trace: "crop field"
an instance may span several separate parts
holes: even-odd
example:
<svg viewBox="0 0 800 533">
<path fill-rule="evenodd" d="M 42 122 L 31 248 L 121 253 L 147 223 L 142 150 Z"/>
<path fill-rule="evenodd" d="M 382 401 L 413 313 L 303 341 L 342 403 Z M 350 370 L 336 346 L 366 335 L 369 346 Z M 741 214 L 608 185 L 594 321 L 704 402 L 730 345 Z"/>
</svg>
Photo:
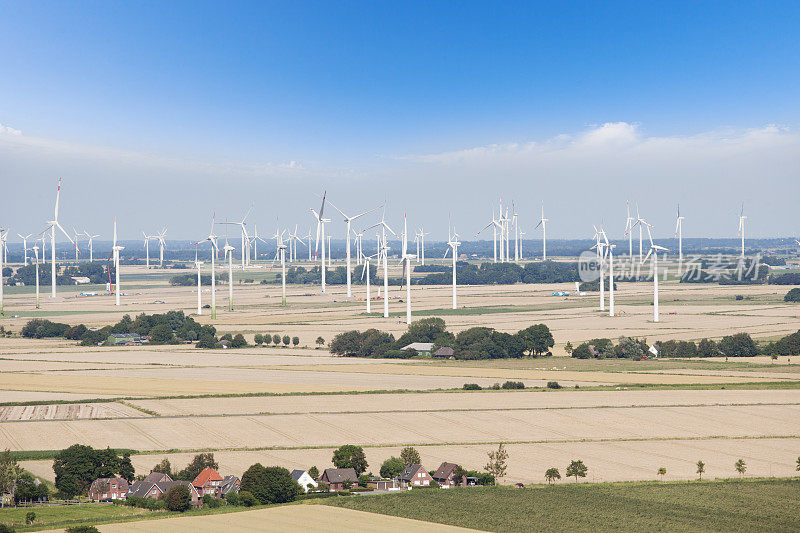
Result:
<svg viewBox="0 0 800 533">
<path fill-rule="evenodd" d="M 800 482 L 766 480 L 741 482 L 736 481 L 707 484 L 678 483 L 672 484 L 568 485 L 528 489 L 494 488 L 470 488 L 428 492 L 415 491 L 376 498 L 338 498 L 323 504 L 396 516 L 424 517 L 428 521 L 488 531 L 661 531 L 796 531 L 800 526 L 800 517 L 795 506 L 800 494 Z"/>
</svg>

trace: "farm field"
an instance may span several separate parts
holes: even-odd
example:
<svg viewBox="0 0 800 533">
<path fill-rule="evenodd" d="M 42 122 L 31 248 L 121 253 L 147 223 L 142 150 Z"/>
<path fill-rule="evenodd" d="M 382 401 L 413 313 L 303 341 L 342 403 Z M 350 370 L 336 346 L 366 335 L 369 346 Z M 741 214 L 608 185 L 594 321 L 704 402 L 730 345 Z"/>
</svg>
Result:
<svg viewBox="0 0 800 533">
<path fill-rule="evenodd" d="M 324 504 L 397 516 L 425 517 L 429 521 L 489 531 L 547 530 L 552 531 L 753 531 L 796 531 L 800 526 L 800 516 L 794 507 L 800 495 L 800 482 L 793 480 L 766 480 L 762 481 L 734 481 L 714 483 L 634 484 L 561 485 L 556 487 L 518 488 L 470 488 L 428 492 L 415 491 L 372 498 L 337 498 Z"/>
</svg>

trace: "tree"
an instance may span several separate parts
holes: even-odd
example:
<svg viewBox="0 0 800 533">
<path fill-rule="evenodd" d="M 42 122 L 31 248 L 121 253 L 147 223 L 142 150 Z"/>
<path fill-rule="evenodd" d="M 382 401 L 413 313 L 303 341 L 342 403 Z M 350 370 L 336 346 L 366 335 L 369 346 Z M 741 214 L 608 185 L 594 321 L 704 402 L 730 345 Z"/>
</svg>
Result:
<svg viewBox="0 0 800 533">
<path fill-rule="evenodd" d="M 657 475 L 661 476 L 662 482 L 667 471 L 665 467 L 659 467 L 657 471 Z"/>
<path fill-rule="evenodd" d="M 368 465 L 365 454 L 362 447 L 353 445 L 343 445 L 334 451 L 332 462 L 337 468 L 353 468 L 358 476 L 367 470 Z"/>
<path fill-rule="evenodd" d="M 292 342 L 293 346 L 298 346 L 300 342 L 300 340 L 298 336 L 294 336 L 292 339 Z"/>
<path fill-rule="evenodd" d="M 130 454 L 129 452 L 125 452 L 119 462 L 118 475 L 130 483 L 133 482 L 135 475 L 135 471 L 131 461 Z"/>
<path fill-rule="evenodd" d="M 274 334 L 272 337 L 272 341 L 274 345 L 278 345 L 281 341 L 281 336 L 277 334 Z"/>
<path fill-rule="evenodd" d="M 259 462 L 249 468 L 243 475 L 241 481 L 241 490 L 248 492 L 261 504 L 283 503 L 293 501 L 302 490 L 299 484 L 292 479 L 290 472 L 286 469 L 278 466 L 270 467 L 264 467 Z"/>
<path fill-rule="evenodd" d="M 282 341 L 284 345 L 284 346 L 288 346 L 290 344 L 291 340 L 289 335 L 285 335 L 282 337 Z"/>
<path fill-rule="evenodd" d="M 496 478 L 501 478 L 505 475 L 507 468 L 507 464 L 508 454 L 503 443 L 500 444 L 497 451 L 487 453 L 489 460 L 484 469 L 488 473 Z"/>
<path fill-rule="evenodd" d="M 549 329 L 545 324 L 536 324 L 517 332 L 517 336 L 521 339 L 524 344 L 525 348 L 531 356 L 535 356 L 542 355 L 554 346 L 554 340 L 552 334 Z"/>
<path fill-rule="evenodd" d="M 96 450 L 89 446 L 75 444 L 61 451 L 56 455 L 53 465 L 55 476 L 55 484 L 57 488 L 68 500 L 79 494 L 85 493 L 92 481 L 98 477 L 110 477 L 104 474 L 115 474 L 117 464 L 106 464 L 118 458 L 112 450 Z"/>
<path fill-rule="evenodd" d="M 700 481 L 701 479 L 702 481 L 702 475 L 705 471 L 705 463 L 701 460 L 696 463 L 697 468 L 696 472 L 698 473 Z"/>
<path fill-rule="evenodd" d="M 719 355 L 719 350 L 715 341 L 714 340 L 703 338 L 699 343 L 697 352 L 699 357 L 713 357 Z"/>
<path fill-rule="evenodd" d="M 589 343 L 581 343 L 576 347 L 572 350 L 571 357 L 581 359 L 589 359 L 594 357 L 594 355 L 589 347 Z"/>
<path fill-rule="evenodd" d="M 322 347 L 325 343 L 324 337 L 318 336 L 315 342 L 320 347 Z"/>
<path fill-rule="evenodd" d="M 202 349 L 212 349 L 216 347 L 218 343 L 218 339 L 214 335 L 208 334 L 204 334 L 200 336 L 198 341 L 195 346 Z"/>
<path fill-rule="evenodd" d="M 231 348 L 239 348 L 247 346 L 247 342 L 243 335 L 239 333 L 235 335 L 232 339 L 231 344 Z"/>
<path fill-rule="evenodd" d="M 171 466 L 169 459 L 165 458 L 150 470 L 152 472 L 156 472 L 166 474 L 172 477 L 172 473 Z"/>
<path fill-rule="evenodd" d="M 380 476 L 386 478 L 395 478 L 404 470 L 406 466 L 402 459 L 392 456 L 383 462 L 380 468 Z"/>
<path fill-rule="evenodd" d="M 37 483 L 31 474 L 27 472 L 23 472 L 19 477 L 17 481 L 14 497 L 16 502 L 25 502 L 46 500 L 49 496 L 49 491 L 44 483 Z"/>
<path fill-rule="evenodd" d="M 262 334 L 258 333 L 254 335 L 254 341 L 256 345 L 262 345 L 264 341 L 264 337 Z"/>
<path fill-rule="evenodd" d="M 168 510 L 183 512 L 191 508 L 191 494 L 189 488 L 185 485 L 177 484 L 172 486 L 168 489 L 164 498 L 165 503 Z"/>
<path fill-rule="evenodd" d="M 565 345 L 564 350 L 565 348 L 565 352 L 569 355 L 571 355 L 573 351 L 573 345 L 568 341 Z"/>
<path fill-rule="evenodd" d="M 800 458 L 799 456 L 796 462 L 796 471 L 800 471 Z"/>
<path fill-rule="evenodd" d="M 151 344 L 170 344 L 174 339 L 174 334 L 172 328 L 166 324 L 161 324 L 150 329 L 149 335 Z"/>
<path fill-rule="evenodd" d="M 727 357 L 750 357 L 758 355 L 758 349 L 756 344 L 749 334 L 745 332 L 723 337 L 720 341 L 718 345 L 719 350 Z"/>
<path fill-rule="evenodd" d="M 741 458 L 736 461 L 734 466 L 735 466 L 736 471 L 741 475 L 745 473 L 747 468 L 746 464 L 743 459 L 742 460 Z"/>
<path fill-rule="evenodd" d="M 578 477 L 586 477 L 588 469 L 582 460 L 572 460 L 566 470 L 567 477 L 575 477 L 576 482 L 578 481 Z"/>
<path fill-rule="evenodd" d="M 30 511 L 26 513 L 25 520 L 26 525 L 31 525 L 36 520 L 36 516 L 35 512 L 31 511 Z"/>
<path fill-rule="evenodd" d="M 201 453 L 196 455 L 186 468 L 180 471 L 176 475 L 177 479 L 188 481 L 192 481 L 206 468 L 218 469 L 219 467 L 214 458 L 214 454 L 210 452 L 206 453 Z"/>
<path fill-rule="evenodd" d="M 17 486 L 17 481 L 24 471 L 18 464 L 16 460 L 8 449 L 0 456 L 0 490 L 4 494 L 14 494 Z"/>
<path fill-rule="evenodd" d="M 421 464 L 421 460 L 419 452 L 413 447 L 406 447 L 401 450 L 400 458 L 405 466 L 408 466 L 412 464 Z"/>
<path fill-rule="evenodd" d="M 786 302 L 800 302 L 800 288 L 793 288 L 785 295 L 784 300 Z"/>
<path fill-rule="evenodd" d="M 246 507 L 250 507 L 258 503 L 256 499 L 253 494 L 248 491 L 239 491 L 239 500 L 241 504 Z"/>
<path fill-rule="evenodd" d="M 312 466 L 308 471 L 309 476 L 316 480 L 319 476 L 320 474 L 318 469 L 316 466 Z"/>
<path fill-rule="evenodd" d="M 548 482 L 548 484 L 552 484 L 555 480 L 560 480 L 561 476 L 559 471 L 556 467 L 552 467 L 547 469 L 545 473 L 545 477 Z"/>
</svg>

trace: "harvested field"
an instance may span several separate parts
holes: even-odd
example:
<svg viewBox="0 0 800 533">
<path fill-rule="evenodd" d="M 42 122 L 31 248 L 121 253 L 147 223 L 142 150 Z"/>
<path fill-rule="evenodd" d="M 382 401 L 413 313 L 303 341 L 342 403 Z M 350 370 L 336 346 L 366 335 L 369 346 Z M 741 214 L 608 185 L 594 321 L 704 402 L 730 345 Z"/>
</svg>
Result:
<svg viewBox="0 0 800 533">
<path fill-rule="evenodd" d="M 15 421 L 46 420 L 93 419 L 106 418 L 122 418 L 148 416 L 141 411 L 117 402 L 111 403 L 65 404 L 21 406 L 10 406 L 0 407 L 0 421 L 4 422 Z"/>
<path fill-rule="evenodd" d="M 613 439 L 646 439 L 707 438 L 719 436 L 800 436 L 800 405 L 751 405 L 747 406 L 720 406 L 550 409 L 540 410 L 488 410 L 420 412 L 316 414 L 125 419 L 97 421 L 80 420 L 55 423 L 43 421 L 3 424 L 0 447 L 15 450 L 64 448 L 76 442 L 96 447 L 129 448 L 141 450 L 333 446 L 348 444 L 374 445 L 554 441 Z"/>
<path fill-rule="evenodd" d="M 191 415 L 279 413 L 401 411 L 472 410 L 592 407 L 611 407 L 679 405 L 784 404 L 800 404 L 800 389 L 774 390 L 701 390 L 556 391 L 491 391 L 444 393 L 425 393 L 338 395 L 318 396 L 298 396 L 132 400 L 128 403 L 165 415 Z"/>
<path fill-rule="evenodd" d="M 545 469 L 555 466 L 562 472 L 572 459 L 582 459 L 589 469 L 586 481 L 628 481 L 657 479 L 656 472 L 661 466 L 667 469 L 665 480 L 696 480 L 696 461 L 703 460 L 706 464 L 706 479 L 735 477 L 734 462 L 743 457 L 747 465 L 747 476 L 760 477 L 781 476 L 790 477 L 795 475 L 796 460 L 800 452 L 800 438 L 716 439 L 702 440 L 632 441 L 520 444 L 509 444 L 508 474 L 503 483 L 543 483 Z M 214 453 L 222 471 L 239 476 L 252 464 L 277 465 L 290 469 L 317 467 L 321 469 L 331 467 L 332 448 L 244 451 L 218 451 Z M 481 470 L 487 459 L 487 452 L 496 450 L 497 444 L 417 446 L 424 466 L 433 471 L 443 462 L 454 462 L 471 469 Z M 182 468 L 190 462 L 194 453 L 132 455 L 137 473 L 146 473 L 163 458 L 168 458 L 174 467 Z M 376 472 L 383 461 L 391 456 L 400 456 L 401 446 L 386 447 L 366 447 L 365 451 L 370 470 Z M 36 475 L 53 481 L 52 461 L 23 461 L 22 466 Z"/>
</svg>

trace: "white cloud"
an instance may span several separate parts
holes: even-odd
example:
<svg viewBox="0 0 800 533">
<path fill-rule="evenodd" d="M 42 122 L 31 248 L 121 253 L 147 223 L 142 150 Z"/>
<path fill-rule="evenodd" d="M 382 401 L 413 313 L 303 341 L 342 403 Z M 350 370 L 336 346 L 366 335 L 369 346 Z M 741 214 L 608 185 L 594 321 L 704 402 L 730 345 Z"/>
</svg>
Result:
<svg viewBox="0 0 800 533">
<path fill-rule="evenodd" d="M 6 135 L 21 136 L 22 132 L 9 126 L 4 125 L 0 123 L 0 135 Z"/>
</svg>

